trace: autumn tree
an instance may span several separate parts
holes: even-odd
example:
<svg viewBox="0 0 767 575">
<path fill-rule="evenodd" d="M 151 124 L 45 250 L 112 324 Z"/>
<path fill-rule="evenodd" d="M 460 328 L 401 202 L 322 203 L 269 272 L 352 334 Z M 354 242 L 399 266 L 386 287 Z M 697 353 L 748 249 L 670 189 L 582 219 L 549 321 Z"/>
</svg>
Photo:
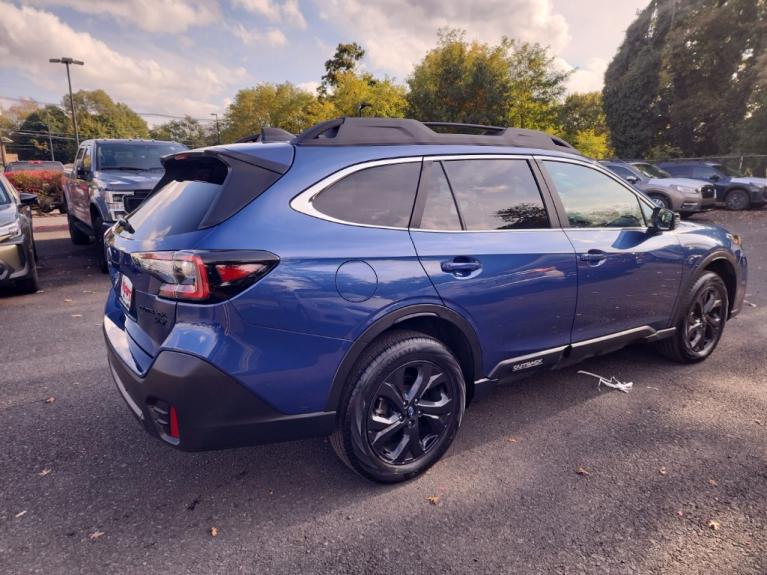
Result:
<svg viewBox="0 0 767 575">
<path fill-rule="evenodd" d="M 191 148 L 197 148 L 216 144 L 217 138 L 215 129 L 210 126 L 204 126 L 197 120 L 187 115 L 182 119 L 172 120 L 154 127 L 150 131 L 150 137 L 157 140 L 165 140 L 179 142 Z"/>
<path fill-rule="evenodd" d="M 588 93 L 574 93 L 567 96 L 564 101 L 557 109 L 557 134 L 574 146 L 585 155 L 601 159 L 608 157 L 611 153 L 609 129 L 603 107 L 602 96 L 600 92 L 590 92 Z"/>
<path fill-rule="evenodd" d="M 338 86 L 340 75 L 357 72 L 359 64 L 365 54 L 365 50 L 355 42 L 350 43 L 338 43 L 333 57 L 325 62 L 325 73 L 322 77 L 321 83 L 318 89 L 318 95 L 323 98 L 330 92 Z"/>
</svg>

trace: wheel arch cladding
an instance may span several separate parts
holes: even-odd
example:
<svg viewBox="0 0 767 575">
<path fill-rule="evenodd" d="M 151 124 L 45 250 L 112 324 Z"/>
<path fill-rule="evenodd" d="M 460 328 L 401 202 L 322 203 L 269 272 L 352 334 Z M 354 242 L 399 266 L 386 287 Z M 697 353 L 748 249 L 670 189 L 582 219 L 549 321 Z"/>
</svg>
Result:
<svg viewBox="0 0 767 575">
<path fill-rule="evenodd" d="M 472 326 L 459 315 L 446 307 L 432 304 L 424 304 L 399 309 L 378 320 L 370 326 L 365 331 L 354 343 L 342 361 L 337 370 L 331 387 L 326 410 L 336 409 L 355 365 L 365 352 L 380 336 L 393 330 L 411 330 L 421 332 L 436 338 L 446 345 L 456 358 L 463 372 L 467 391 L 467 404 L 471 401 L 474 391 L 474 381 L 482 377 L 482 353 L 479 340 Z"/>
<path fill-rule="evenodd" d="M 734 266 L 725 257 L 717 257 L 705 264 L 701 271 L 712 271 L 721 277 L 727 289 L 728 299 L 728 314 L 732 309 L 735 304 L 735 300 L 737 288 L 737 278 Z"/>
</svg>

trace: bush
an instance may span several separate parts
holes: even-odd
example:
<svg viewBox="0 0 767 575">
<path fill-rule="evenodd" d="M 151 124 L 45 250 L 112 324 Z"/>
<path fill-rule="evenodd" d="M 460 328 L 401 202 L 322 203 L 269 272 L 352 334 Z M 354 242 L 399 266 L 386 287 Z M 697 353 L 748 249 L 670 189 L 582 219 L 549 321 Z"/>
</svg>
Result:
<svg viewBox="0 0 767 575">
<path fill-rule="evenodd" d="M 21 171 L 17 172 L 11 172 L 4 174 L 19 192 L 34 193 L 38 199 L 38 205 L 41 211 L 48 212 L 63 204 L 63 194 L 64 176 L 61 172 L 47 171 Z"/>
</svg>

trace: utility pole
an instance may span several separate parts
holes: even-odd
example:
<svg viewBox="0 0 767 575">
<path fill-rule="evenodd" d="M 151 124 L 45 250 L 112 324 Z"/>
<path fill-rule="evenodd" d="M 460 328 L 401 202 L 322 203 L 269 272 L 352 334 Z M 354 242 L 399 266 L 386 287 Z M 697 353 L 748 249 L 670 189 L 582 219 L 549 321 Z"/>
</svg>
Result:
<svg viewBox="0 0 767 575">
<path fill-rule="evenodd" d="M 216 130 L 217 134 L 217 142 L 220 146 L 221 142 L 221 138 L 219 122 L 219 114 L 217 113 L 211 113 L 211 115 L 215 117 Z"/>
<path fill-rule="evenodd" d="M 77 148 L 79 148 L 79 133 L 73 98 L 70 71 L 70 65 L 84 65 L 84 61 L 75 60 L 70 57 L 62 57 L 60 58 L 53 58 L 49 59 L 49 63 L 60 63 L 66 66 L 68 84 L 70 100 L 70 104 Z"/>
</svg>

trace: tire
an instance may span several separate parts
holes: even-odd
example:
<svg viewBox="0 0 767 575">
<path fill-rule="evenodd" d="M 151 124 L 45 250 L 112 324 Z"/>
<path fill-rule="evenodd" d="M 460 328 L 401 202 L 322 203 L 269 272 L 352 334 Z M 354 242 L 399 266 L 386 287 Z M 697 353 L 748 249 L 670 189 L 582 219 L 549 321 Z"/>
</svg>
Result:
<svg viewBox="0 0 767 575">
<path fill-rule="evenodd" d="M 438 461 L 452 443 L 459 428 L 466 404 L 466 388 L 461 369 L 456 359 L 442 342 L 422 333 L 410 331 L 395 331 L 383 336 L 373 343 L 357 363 L 341 398 L 337 426 L 331 438 L 331 443 L 339 458 L 354 471 L 371 480 L 382 483 L 394 483 L 408 480 L 422 473 Z M 424 387 L 417 387 L 425 381 Z"/>
<path fill-rule="evenodd" d="M 669 200 L 665 196 L 658 194 L 649 194 L 648 198 L 649 197 L 656 206 L 667 209 L 671 209 L 671 204 Z"/>
<path fill-rule="evenodd" d="M 745 190 L 739 189 L 736 189 L 729 191 L 725 197 L 725 202 L 726 206 L 729 210 L 738 211 L 746 210 L 750 208 L 750 196 Z"/>
<path fill-rule="evenodd" d="M 679 317 L 676 323 L 676 330 L 673 336 L 657 343 L 659 351 L 668 358 L 680 363 L 695 363 L 705 360 L 716 348 L 723 334 L 729 308 L 727 288 L 720 276 L 712 272 L 704 272 L 693 284 L 686 294 L 684 307 L 680 311 Z"/>
<path fill-rule="evenodd" d="M 71 215 L 68 215 L 67 217 L 69 232 L 70 237 L 73 244 L 78 245 L 84 245 L 90 243 L 90 236 L 87 234 L 81 231 L 81 229 L 77 227 L 75 218 Z"/>
<path fill-rule="evenodd" d="M 94 214 L 92 218 L 94 232 L 97 262 L 99 270 L 103 273 L 107 273 L 108 269 L 105 251 L 104 239 L 104 235 L 102 231 L 103 225 L 103 220 L 99 214 Z"/>
<path fill-rule="evenodd" d="M 36 254 L 33 249 L 28 255 L 30 267 L 30 273 L 24 278 L 16 281 L 16 290 L 20 293 L 26 294 L 35 293 L 39 290 L 39 280 L 36 262 Z"/>
</svg>

